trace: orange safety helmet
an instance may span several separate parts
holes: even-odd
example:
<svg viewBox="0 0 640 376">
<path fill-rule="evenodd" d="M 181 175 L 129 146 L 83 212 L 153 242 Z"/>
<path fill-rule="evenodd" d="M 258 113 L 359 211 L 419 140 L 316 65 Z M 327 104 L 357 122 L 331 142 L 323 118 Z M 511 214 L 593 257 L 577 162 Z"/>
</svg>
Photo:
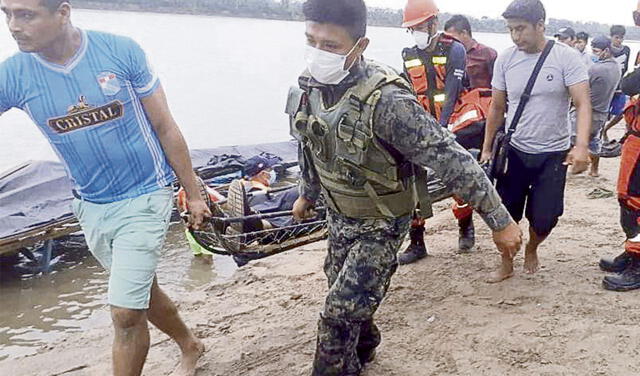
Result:
<svg viewBox="0 0 640 376">
<path fill-rule="evenodd" d="M 439 10 L 433 0 L 408 0 L 403 12 L 403 21 L 402 28 L 410 28 L 416 26 L 433 18 L 439 14 Z"/>
</svg>

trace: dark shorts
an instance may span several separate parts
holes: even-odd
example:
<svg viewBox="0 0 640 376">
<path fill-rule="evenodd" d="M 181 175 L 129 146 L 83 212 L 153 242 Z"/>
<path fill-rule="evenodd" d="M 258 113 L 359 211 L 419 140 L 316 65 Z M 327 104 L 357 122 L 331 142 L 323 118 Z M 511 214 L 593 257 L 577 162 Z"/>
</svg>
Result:
<svg viewBox="0 0 640 376">
<path fill-rule="evenodd" d="M 293 187 L 284 191 L 266 195 L 266 197 L 253 197 L 257 200 L 250 200 L 250 205 L 253 212 L 264 214 L 286 211 L 291 211 L 295 202 L 299 198 L 298 187 Z M 280 231 L 274 231 L 269 235 L 260 240 L 260 244 L 270 244 L 274 242 L 279 243 L 291 238 L 307 234 L 317 229 L 317 224 L 306 226 L 301 225 L 290 216 L 282 216 L 268 219 L 268 222 L 275 228 L 284 228 Z M 324 218 L 324 212 L 318 212 L 318 216 L 304 222 L 315 222 Z M 262 229 L 261 225 L 254 223 L 254 229 Z"/>
<path fill-rule="evenodd" d="M 527 154 L 511 147 L 508 158 L 508 170 L 505 176 L 497 180 L 497 189 L 502 199 L 504 204 L 515 221 L 519 222 L 525 214 L 536 234 L 543 236 L 549 235 L 557 223 L 564 210 L 564 193 L 566 180 L 567 166 L 563 165 L 568 152 L 559 152 L 535 154 Z"/>
<path fill-rule="evenodd" d="M 622 114 L 627 100 L 627 96 L 623 93 L 618 92 L 614 96 L 610 105 L 609 113 L 613 116 L 617 116 Z"/>
<path fill-rule="evenodd" d="M 285 191 L 272 194 L 264 195 L 255 199 L 252 198 L 249 202 L 251 209 L 255 212 L 264 214 L 285 211 L 291 211 L 295 202 L 299 198 L 298 187 L 293 187 Z M 293 217 L 289 216 L 271 218 L 269 221 L 274 227 L 284 227 L 294 224 Z"/>
</svg>

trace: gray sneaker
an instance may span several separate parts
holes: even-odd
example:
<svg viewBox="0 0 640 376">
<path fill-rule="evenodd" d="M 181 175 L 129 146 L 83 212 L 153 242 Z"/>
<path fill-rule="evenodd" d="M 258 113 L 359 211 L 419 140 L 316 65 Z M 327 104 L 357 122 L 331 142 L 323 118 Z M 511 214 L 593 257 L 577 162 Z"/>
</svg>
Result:
<svg viewBox="0 0 640 376">
<path fill-rule="evenodd" d="M 249 209 L 244 184 L 239 180 L 234 180 L 229 187 L 227 199 L 228 199 L 228 205 L 231 217 L 241 217 L 245 216 L 249 213 Z M 229 225 L 238 233 L 244 233 L 244 222 L 234 222 Z"/>
</svg>

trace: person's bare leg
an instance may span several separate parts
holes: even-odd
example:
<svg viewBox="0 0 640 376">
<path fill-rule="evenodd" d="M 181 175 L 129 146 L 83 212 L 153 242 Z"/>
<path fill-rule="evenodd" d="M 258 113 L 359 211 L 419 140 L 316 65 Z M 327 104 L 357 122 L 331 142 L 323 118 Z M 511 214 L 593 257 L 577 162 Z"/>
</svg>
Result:
<svg viewBox="0 0 640 376">
<path fill-rule="evenodd" d="M 623 118 L 623 115 L 618 115 L 613 118 L 604 126 L 603 131 L 604 139 L 608 141 L 608 137 L 606 137 L 608 131 L 612 128 L 619 123 L 620 123 Z"/>
<path fill-rule="evenodd" d="M 151 294 L 150 307 L 147 315 L 150 322 L 159 329 L 176 341 L 180 348 L 182 354 L 180 363 L 174 371 L 173 375 L 178 376 L 190 376 L 195 375 L 197 361 L 204 352 L 204 344 L 187 327 L 181 318 L 175 305 L 165 293 L 161 289 L 154 278 Z"/>
<path fill-rule="evenodd" d="M 597 156 L 590 154 L 591 166 L 589 175 L 592 177 L 599 177 L 599 162 L 600 158 Z"/>
<path fill-rule="evenodd" d="M 142 310 L 133 310 L 111 306 L 111 310 L 112 319 L 115 329 L 115 333 L 112 351 L 113 361 L 113 372 L 114 376 L 139 376 L 142 372 L 149 348 L 149 335 L 146 311 Z"/>
<path fill-rule="evenodd" d="M 213 259 L 213 255 L 207 254 L 203 254 L 199 256 L 198 257 L 201 263 L 208 265 L 212 265 L 214 261 Z"/>
<path fill-rule="evenodd" d="M 489 283 L 497 283 L 506 280 L 514 275 L 513 260 L 513 256 L 506 254 L 501 254 L 501 264 L 498 269 L 490 275 L 487 281 Z"/>
<path fill-rule="evenodd" d="M 548 236 L 539 236 L 530 226 L 529 231 L 530 237 L 525 249 L 524 271 L 529 274 L 535 274 L 539 269 L 539 262 L 537 252 L 539 246 Z"/>
</svg>

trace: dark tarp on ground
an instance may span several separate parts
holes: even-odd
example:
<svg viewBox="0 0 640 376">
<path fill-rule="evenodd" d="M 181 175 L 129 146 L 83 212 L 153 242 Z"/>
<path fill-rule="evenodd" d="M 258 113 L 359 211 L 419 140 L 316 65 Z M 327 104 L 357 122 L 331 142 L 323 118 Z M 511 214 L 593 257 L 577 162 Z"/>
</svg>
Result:
<svg viewBox="0 0 640 376">
<path fill-rule="evenodd" d="M 291 141 L 265 144 L 251 145 L 233 146 L 205 149 L 191 150 L 191 156 L 192 162 L 195 169 L 210 165 L 214 156 L 220 156 L 227 155 L 231 156 L 236 155 L 242 156 L 246 159 L 261 153 L 268 153 L 276 155 L 283 159 L 284 162 L 294 162 L 298 160 L 297 147 L 297 141 Z"/>
<path fill-rule="evenodd" d="M 30 162 L 24 167 L 8 175 L 0 174 L 0 239 L 60 220 L 72 215 L 70 205 L 73 198 L 71 193 L 72 185 L 65 173 L 64 166 L 60 162 L 46 161 Z M 285 162 L 297 162 L 297 144 L 293 141 L 287 142 L 253 145 L 224 147 L 191 151 L 192 162 L 195 169 L 211 168 L 215 170 L 217 166 L 208 164 L 224 155 L 233 156 L 239 156 L 240 161 L 262 153 L 269 153 L 280 157 Z"/>
<path fill-rule="evenodd" d="M 6 176 L 0 176 L 0 238 L 5 237 L 31 229 L 63 218 L 71 215 L 70 204 L 73 197 L 71 193 L 72 185 L 65 172 L 64 168 L 61 163 L 50 161 L 30 162 L 24 167 Z"/>
<path fill-rule="evenodd" d="M 285 142 L 256 145 L 224 147 L 212 149 L 195 150 L 191 152 L 191 156 L 195 169 L 199 176 L 203 178 L 206 183 L 215 185 L 229 183 L 234 179 L 242 177 L 242 168 L 246 161 L 246 159 L 260 154 L 269 160 L 275 160 L 283 169 L 297 163 L 298 158 L 297 143 L 294 141 Z M 283 171 L 275 167 L 279 176 Z"/>
</svg>

